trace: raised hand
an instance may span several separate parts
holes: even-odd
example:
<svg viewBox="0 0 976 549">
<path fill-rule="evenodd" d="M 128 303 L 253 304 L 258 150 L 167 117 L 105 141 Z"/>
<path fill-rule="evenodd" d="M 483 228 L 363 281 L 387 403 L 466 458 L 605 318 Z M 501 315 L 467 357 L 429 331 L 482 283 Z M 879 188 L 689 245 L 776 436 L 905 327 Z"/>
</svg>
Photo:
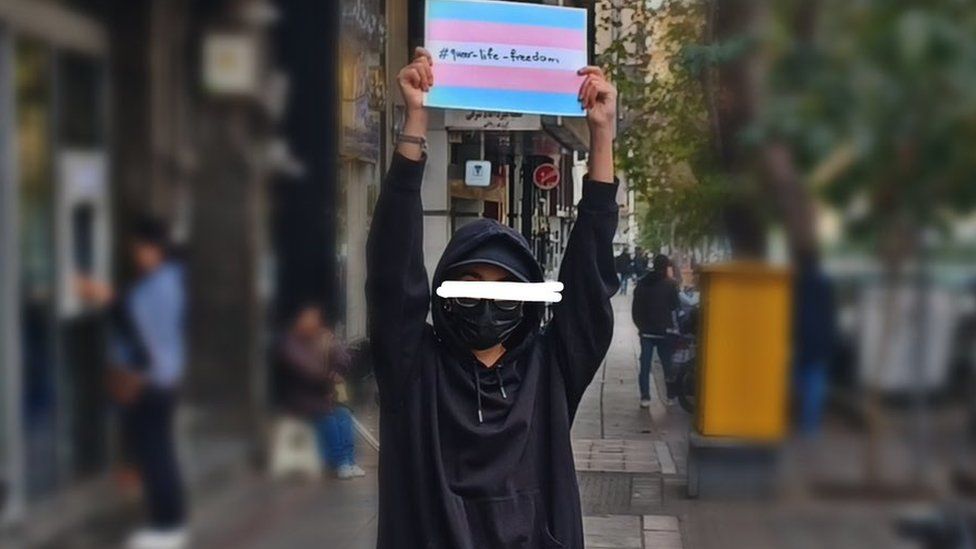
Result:
<svg viewBox="0 0 976 549">
<path fill-rule="evenodd" d="M 413 61 L 398 73 L 397 79 L 408 113 L 423 111 L 423 94 L 433 86 L 433 73 L 432 68 L 433 60 L 430 54 L 426 49 L 419 47 L 415 50 Z"/>
<path fill-rule="evenodd" d="M 591 131 L 612 131 L 615 123 L 617 102 L 617 90 L 606 78 L 601 67 L 589 66 L 578 71 L 579 75 L 586 76 L 580 89 L 579 96 L 580 101 L 587 113 L 587 120 Z"/>
<path fill-rule="evenodd" d="M 614 182 L 613 143 L 616 119 L 617 89 L 607 81 L 600 67 L 589 66 L 579 70 L 579 74 L 585 77 L 579 93 L 580 102 L 586 110 L 586 116 L 590 134 L 589 177 L 594 181 L 609 183 Z"/>
</svg>

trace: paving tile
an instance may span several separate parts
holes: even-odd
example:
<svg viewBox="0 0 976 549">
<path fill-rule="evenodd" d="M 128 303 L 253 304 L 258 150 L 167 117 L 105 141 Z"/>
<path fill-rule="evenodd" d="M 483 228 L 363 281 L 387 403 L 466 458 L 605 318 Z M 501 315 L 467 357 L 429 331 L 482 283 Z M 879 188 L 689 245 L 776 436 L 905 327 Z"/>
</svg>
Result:
<svg viewBox="0 0 976 549">
<path fill-rule="evenodd" d="M 625 515 L 605 515 L 584 517 L 585 546 L 589 548 L 604 549 L 642 549 L 642 536 L 640 528 L 640 517 Z"/>
<path fill-rule="evenodd" d="M 683 549 L 681 537 L 678 532 L 664 531 L 643 531 L 644 549 Z"/>
<path fill-rule="evenodd" d="M 643 530 L 648 531 L 667 531 L 680 532 L 678 517 L 667 515 L 643 515 Z"/>
</svg>

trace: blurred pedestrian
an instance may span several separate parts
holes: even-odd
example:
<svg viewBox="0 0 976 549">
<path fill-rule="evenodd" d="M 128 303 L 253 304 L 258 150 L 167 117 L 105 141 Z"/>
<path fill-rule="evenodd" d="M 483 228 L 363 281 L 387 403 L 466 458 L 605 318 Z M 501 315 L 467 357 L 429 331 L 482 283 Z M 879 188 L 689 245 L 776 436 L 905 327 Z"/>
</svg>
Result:
<svg viewBox="0 0 976 549">
<path fill-rule="evenodd" d="M 349 353 L 325 322 L 321 307 L 308 304 L 299 311 L 281 342 L 279 364 L 281 369 L 279 373 L 281 404 L 291 413 L 310 422 L 315 430 L 322 459 L 338 478 L 345 480 L 365 476 L 365 471 L 355 463 L 355 430 L 351 412 L 345 402 L 345 376 L 350 368 Z"/>
<path fill-rule="evenodd" d="M 688 276 L 682 285 L 681 291 L 679 295 L 683 310 L 687 310 L 699 307 L 700 297 L 700 291 L 698 287 L 698 282 L 699 276 L 697 267 L 693 267 L 690 271 L 690 276 Z"/>
<path fill-rule="evenodd" d="M 88 301 L 111 306 L 111 326 L 109 348 L 108 393 L 121 409 L 124 442 L 140 473 L 148 511 L 148 526 L 132 535 L 127 546 L 132 549 L 179 549 L 189 545 L 184 496 L 173 429 L 173 421 L 185 364 L 185 287 L 183 266 L 170 255 L 170 247 L 166 225 L 159 220 L 147 218 L 136 223 L 129 242 L 130 258 L 137 277 L 118 297 L 112 288 L 104 282 L 85 279 L 79 280 L 79 294 Z"/>
<path fill-rule="evenodd" d="M 832 283 L 816 260 L 808 260 L 799 263 L 794 284 L 794 350 L 794 389 L 795 423 L 801 433 L 812 434 L 820 429 L 827 390 L 829 363 L 834 356 L 836 337 L 836 310 Z"/>
<path fill-rule="evenodd" d="M 591 143 L 588 174 L 560 270 L 562 300 L 553 307 L 551 322 L 542 330 L 545 297 L 536 294 L 544 274 L 523 235 L 493 220 L 483 219 L 465 225 L 452 236 L 433 275 L 433 299 L 424 262 L 422 188 L 428 118 L 423 97 L 434 86 L 431 55 L 420 48 L 413 62 L 397 75 L 408 114 L 376 206 L 369 239 L 367 292 L 372 347 L 381 400 L 380 508 L 377 547 L 384 549 L 431 547 L 454 548 L 551 547 L 582 548 L 584 543 L 578 483 L 573 465 L 570 431 L 581 397 L 602 362 L 613 335 L 613 312 L 610 300 L 618 288 L 612 243 L 618 221 L 612 147 L 617 92 L 596 66 L 581 69 L 580 103 L 586 109 Z M 445 280 L 463 295 L 442 296 Z"/>
<path fill-rule="evenodd" d="M 647 274 L 649 265 L 649 259 L 646 250 L 640 247 L 636 247 L 633 259 L 633 263 L 632 272 L 637 280 Z"/>
<path fill-rule="evenodd" d="M 627 295 L 628 284 L 629 280 L 633 274 L 634 263 L 629 253 L 625 248 L 615 259 L 615 265 L 616 271 L 620 280 L 620 295 Z"/>
<path fill-rule="evenodd" d="M 681 304 L 677 284 L 674 280 L 673 267 L 669 258 L 662 254 L 655 257 L 653 263 L 653 270 L 639 280 L 635 288 L 632 309 L 632 318 L 639 331 L 641 346 L 638 379 L 641 408 L 648 408 L 651 402 L 650 383 L 653 356 L 655 349 L 661 362 L 666 386 L 667 398 L 669 403 L 678 396 L 677 382 L 673 368 L 674 336 L 678 333 L 676 316 Z"/>
</svg>

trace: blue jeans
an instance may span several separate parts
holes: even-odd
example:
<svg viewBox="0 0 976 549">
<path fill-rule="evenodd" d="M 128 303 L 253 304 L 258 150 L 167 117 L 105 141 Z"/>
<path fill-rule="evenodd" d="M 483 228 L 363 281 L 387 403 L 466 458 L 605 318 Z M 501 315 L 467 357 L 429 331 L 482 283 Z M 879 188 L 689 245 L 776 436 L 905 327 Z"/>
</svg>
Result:
<svg viewBox="0 0 976 549">
<path fill-rule="evenodd" d="M 338 406 L 330 413 L 316 418 L 313 422 L 321 455 L 329 466 L 334 469 L 344 465 L 353 465 L 355 461 L 355 451 L 354 447 L 355 435 L 351 412 L 343 406 Z"/>
<path fill-rule="evenodd" d="M 652 361 L 655 348 L 661 361 L 668 390 L 668 397 L 676 396 L 674 392 L 675 383 L 672 360 L 674 351 L 672 341 L 667 337 L 649 337 L 641 335 L 641 351 L 639 361 L 640 367 L 638 378 L 641 400 L 650 400 L 650 378 L 652 366 Z"/>
<path fill-rule="evenodd" d="M 625 274 L 619 274 L 620 284 L 620 295 L 627 295 L 628 284 L 630 276 Z"/>
<path fill-rule="evenodd" d="M 794 368 L 794 379 L 795 421 L 800 432 L 804 434 L 812 434 L 819 431 L 822 421 L 823 412 L 827 391 L 827 366 L 822 361 L 803 364 L 797 364 Z"/>
</svg>

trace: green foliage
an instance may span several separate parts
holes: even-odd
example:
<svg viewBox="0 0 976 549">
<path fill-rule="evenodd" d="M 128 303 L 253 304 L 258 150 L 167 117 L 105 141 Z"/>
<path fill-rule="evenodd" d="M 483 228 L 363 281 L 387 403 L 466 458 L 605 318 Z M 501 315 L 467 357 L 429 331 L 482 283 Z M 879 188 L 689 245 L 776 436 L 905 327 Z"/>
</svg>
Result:
<svg viewBox="0 0 976 549">
<path fill-rule="evenodd" d="M 619 89 L 622 121 L 618 130 L 616 163 L 640 201 L 639 220 L 642 245 L 653 250 L 665 244 L 691 247 L 715 233 L 722 198 L 727 191 L 711 150 L 708 113 L 700 75 L 703 64 L 716 61 L 708 56 L 729 55 L 726 51 L 712 51 L 701 46 L 696 52 L 688 48 L 701 42 L 704 23 L 704 2 L 665 0 L 653 8 L 646 2 L 602 0 L 598 25 L 614 37 L 600 53 L 598 61 L 608 72 Z"/>
<path fill-rule="evenodd" d="M 767 47 L 772 61 L 769 100 L 756 127 L 757 140 L 784 139 L 790 143 L 803 173 L 811 173 L 843 149 L 851 150 L 849 165 L 821 185 L 822 197 L 845 212 L 852 241 L 882 246 L 893 235 L 915 235 L 926 229 L 945 229 L 960 215 L 976 208 L 976 15 L 971 3 L 952 0 L 903 1 L 877 0 L 823 0 L 816 34 L 811 40 L 801 40 L 788 29 L 789 13 L 776 14 L 780 26 L 769 30 Z"/>
<path fill-rule="evenodd" d="M 816 194 L 846 214 L 848 241 L 873 246 L 892 245 L 883 241 L 914 237 L 928 229 L 943 230 L 976 207 L 976 10 L 971 3 L 957 0 L 820 0 L 815 11 L 804 1 L 766 2 L 768 16 L 756 34 L 707 43 L 703 34 L 706 10 L 717 0 L 664 0 L 653 4 L 616 0 L 627 22 L 616 21 L 607 9 L 598 24 L 618 34 L 599 57 L 620 89 L 622 116 L 617 155 L 618 165 L 641 200 L 641 230 L 645 245 L 667 244 L 690 245 L 718 230 L 718 216 L 730 190 L 746 188 L 722 171 L 715 157 L 703 81 L 709 70 L 745 55 L 761 55 L 764 87 L 756 118 L 739 135 L 723 137 L 757 149 L 775 141 L 789 144 L 802 182 L 817 183 Z"/>
</svg>

